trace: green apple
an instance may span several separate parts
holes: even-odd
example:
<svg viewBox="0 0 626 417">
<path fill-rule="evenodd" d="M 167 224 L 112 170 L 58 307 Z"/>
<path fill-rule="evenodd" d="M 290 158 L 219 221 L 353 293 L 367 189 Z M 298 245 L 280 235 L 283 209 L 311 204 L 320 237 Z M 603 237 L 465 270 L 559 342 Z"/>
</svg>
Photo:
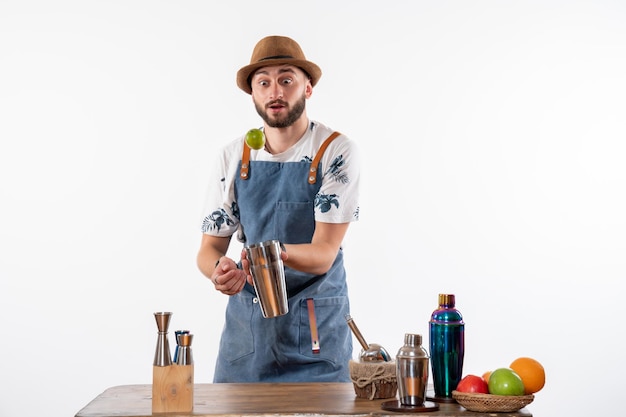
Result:
<svg viewBox="0 0 626 417">
<path fill-rule="evenodd" d="M 515 396 L 524 394 L 524 385 L 519 375 L 509 368 L 498 368 L 492 372 L 489 378 L 488 386 L 490 394 L 498 395 Z"/>
<path fill-rule="evenodd" d="M 245 140 L 247 144 L 251 149 L 258 150 L 263 148 L 265 144 L 265 136 L 263 132 L 259 129 L 253 128 L 246 133 Z"/>
</svg>

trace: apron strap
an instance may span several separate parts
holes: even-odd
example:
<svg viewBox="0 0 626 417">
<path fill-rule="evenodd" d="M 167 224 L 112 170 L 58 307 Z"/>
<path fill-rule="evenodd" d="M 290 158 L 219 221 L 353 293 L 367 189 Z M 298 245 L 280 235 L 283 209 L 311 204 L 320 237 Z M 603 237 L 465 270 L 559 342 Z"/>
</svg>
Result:
<svg viewBox="0 0 626 417">
<path fill-rule="evenodd" d="M 317 167 L 326 149 L 331 142 L 340 135 L 340 132 L 335 131 L 324 141 L 310 165 L 309 174 L 308 180 L 309 184 L 316 184 L 316 175 Z M 249 176 L 250 147 L 244 141 L 240 172 L 240 178 L 243 180 L 247 180 Z"/>
<path fill-rule="evenodd" d="M 325 151 L 328 146 L 334 139 L 340 135 L 340 132 L 335 131 L 324 141 L 317 153 L 310 166 L 308 180 L 309 184 L 316 184 L 316 174 L 317 168 L 322 157 Z"/>
<path fill-rule="evenodd" d="M 242 157 L 240 173 L 240 178 L 243 180 L 247 180 L 249 176 L 249 168 L 250 152 L 250 148 L 247 144 L 244 138 L 244 141 Z"/>
<path fill-rule="evenodd" d="M 317 325 L 313 298 L 307 298 L 307 308 L 309 320 L 310 331 L 312 346 L 312 354 L 319 354 L 321 349 Z"/>
</svg>

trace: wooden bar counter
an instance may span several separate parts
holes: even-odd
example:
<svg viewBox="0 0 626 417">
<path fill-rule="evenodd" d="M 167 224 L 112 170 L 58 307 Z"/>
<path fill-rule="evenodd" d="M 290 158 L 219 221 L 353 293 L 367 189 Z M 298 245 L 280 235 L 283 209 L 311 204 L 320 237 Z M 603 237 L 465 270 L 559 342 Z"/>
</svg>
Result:
<svg viewBox="0 0 626 417">
<path fill-rule="evenodd" d="M 458 417 L 533 417 L 525 408 L 511 413 L 484 413 L 467 411 L 458 404 L 438 403 L 439 409 L 435 411 L 421 412 L 399 412 L 382 410 L 381 404 L 395 398 L 371 400 L 356 397 L 352 383 L 232 383 L 230 384 L 195 384 L 194 389 L 194 407 L 191 413 L 179 413 L 153 414 L 157 416 L 218 416 L 231 417 L 254 416 L 327 416 L 371 416 L 375 417 L 420 415 Z M 107 389 L 76 414 L 76 417 L 144 417 L 153 416 L 151 407 L 152 385 L 127 385 L 117 386 Z"/>
</svg>

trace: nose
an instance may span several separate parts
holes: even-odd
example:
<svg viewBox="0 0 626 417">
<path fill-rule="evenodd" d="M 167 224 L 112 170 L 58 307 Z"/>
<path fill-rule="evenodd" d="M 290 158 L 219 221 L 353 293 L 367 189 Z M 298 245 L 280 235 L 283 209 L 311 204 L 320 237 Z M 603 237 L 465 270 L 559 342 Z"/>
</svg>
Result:
<svg viewBox="0 0 626 417">
<path fill-rule="evenodd" d="M 271 92 L 270 99 L 274 100 L 277 99 L 282 99 L 283 97 L 283 92 L 282 87 L 278 84 L 274 84 L 274 85 Z"/>
</svg>

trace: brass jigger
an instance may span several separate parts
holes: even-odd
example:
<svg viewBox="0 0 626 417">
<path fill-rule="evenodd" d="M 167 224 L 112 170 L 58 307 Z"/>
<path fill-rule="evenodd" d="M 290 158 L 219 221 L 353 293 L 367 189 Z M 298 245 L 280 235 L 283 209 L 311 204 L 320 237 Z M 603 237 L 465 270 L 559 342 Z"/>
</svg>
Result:
<svg viewBox="0 0 626 417">
<path fill-rule="evenodd" d="M 170 312 L 155 312 L 154 314 L 158 329 L 158 337 L 155 355 L 154 357 L 153 366 L 158 366 L 163 367 L 172 365 L 172 361 L 170 353 L 168 337 L 167 334 L 172 313 Z"/>
<path fill-rule="evenodd" d="M 388 352 L 381 345 L 373 343 L 371 344 L 366 343 L 365 339 L 357 327 L 350 315 L 346 315 L 345 318 L 348 325 L 361 345 L 363 349 L 360 354 L 360 362 L 379 362 L 384 361 L 386 362 L 390 360 L 390 356 Z"/>
</svg>

